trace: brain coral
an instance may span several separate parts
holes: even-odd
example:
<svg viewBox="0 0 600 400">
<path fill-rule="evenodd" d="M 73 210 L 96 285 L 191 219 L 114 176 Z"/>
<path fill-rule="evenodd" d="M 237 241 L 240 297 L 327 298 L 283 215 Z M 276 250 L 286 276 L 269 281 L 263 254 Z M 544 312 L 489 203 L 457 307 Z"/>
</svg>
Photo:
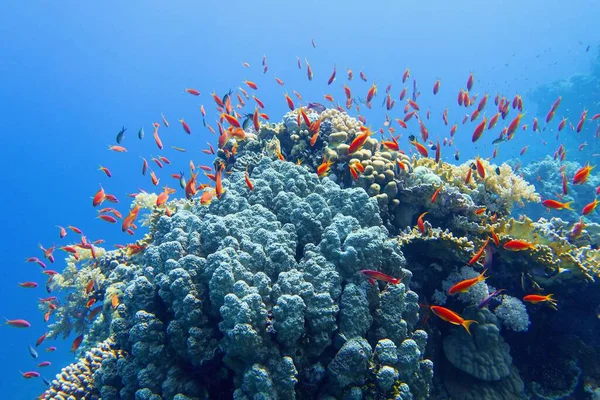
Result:
<svg viewBox="0 0 600 400">
<path fill-rule="evenodd" d="M 427 398 L 434 365 L 423 357 L 427 334 L 414 328 L 418 318 L 418 295 L 407 289 L 411 278 L 397 240 L 390 239 L 382 224 L 377 203 L 361 189 L 343 189 L 327 179 L 320 180 L 303 167 L 263 157 L 252 169 L 255 190 L 250 191 L 245 184 L 243 172 L 233 172 L 225 182 L 226 195 L 208 206 L 194 205 L 180 208 L 171 218 L 164 216 L 157 220 L 151 241 L 144 252 L 130 258 L 127 264 L 107 260 L 103 267 L 107 286 L 122 294 L 120 305 L 114 310 L 105 309 L 105 319 L 110 322 L 110 331 L 105 331 L 128 356 L 107 364 L 101 397 L 106 400 L 121 398 L 201 398 L 223 395 L 237 399 L 288 399 L 321 396 L 353 396 L 375 392 L 387 397 L 398 387 L 404 398 Z M 370 285 L 360 274 L 360 269 L 374 269 L 404 279 L 397 285 Z M 383 357 L 374 345 L 386 339 L 388 356 Z"/>
</svg>

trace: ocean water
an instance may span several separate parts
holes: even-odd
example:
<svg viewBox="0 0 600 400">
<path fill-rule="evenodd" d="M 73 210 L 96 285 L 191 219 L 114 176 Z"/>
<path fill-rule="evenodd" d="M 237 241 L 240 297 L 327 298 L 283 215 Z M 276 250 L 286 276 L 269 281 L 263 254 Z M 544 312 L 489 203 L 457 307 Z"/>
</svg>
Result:
<svg viewBox="0 0 600 400">
<path fill-rule="evenodd" d="M 499 131 L 517 115 L 515 110 L 474 144 L 470 138 L 478 121 L 461 124 L 462 117 L 474 111 L 457 105 L 457 95 L 472 72 L 475 82 L 470 94 L 490 95 L 485 113 L 488 119 L 495 115 L 494 96 L 522 96 L 525 115 L 514 138 L 499 145 L 494 164 L 508 163 L 533 184 L 544 199 L 555 198 L 560 186 L 560 172 L 548 172 L 548 165 L 527 166 L 551 156 L 562 143 L 567 152 L 569 178 L 584 163 L 598 164 L 597 122 L 590 119 L 600 111 L 600 34 L 596 28 L 600 9 L 594 1 L 578 1 L 567 7 L 560 1 L 505 2 L 486 5 L 474 2 L 306 2 L 285 4 L 270 0 L 255 4 L 245 2 L 209 3 L 186 1 L 168 3 L 149 1 L 86 3 L 72 1 L 5 3 L 0 18 L 0 113 L 3 122 L 0 130 L 4 146 L 0 181 L 4 196 L 1 282 L 4 318 L 30 320 L 30 329 L 1 326 L 0 333 L 4 346 L 0 354 L 0 391 L 6 399 L 33 399 L 47 389 L 40 378 L 24 379 L 19 372 L 39 371 L 48 381 L 76 358 L 70 350 L 75 334 L 44 342 L 37 360 L 30 357 L 27 347 L 47 330 L 37 298 L 51 296 L 44 290 L 45 276 L 35 264 L 23 262 L 28 257 L 44 257 L 38 246 L 60 246 L 80 240 L 72 231 L 61 241 L 56 225 L 80 227 L 89 240 L 105 239 L 104 248 L 141 239 L 148 228 L 141 227 L 133 238 L 100 218 L 90 199 L 102 187 L 119 198 L 118 210 L 126 214 L 131 200 L 127 195 L 142 190 L 159 192 L 165 184 L 178 190 L 171 198 L 185 196 L 171 175 L 184 171 L 189 178 L 189 160 L 198 165 L 212 165 L 215 157 L 201 152 L 210 143 L 216 148 L 218 137 L 203 126 L 200 105 L 206 107 L 206 122 L 216 129 L 218 116 L 211 92 L 220 96 L 241 86 L 264 101 L 271 122 L 276 123 L 289 111 L 283 94 L 287 91 L 298 107 L 310 101 L 332 106 L 323 96 L 330 93 L 342 107 L 345 101 L 343 85 L 347 83 L 361 110 L 347 110 L 351 117 L 363 116 L 376 133 L 387 118 L 401 118 L 406 101 L 397 99 L 404 86 L 411 98 L 415 80 L 421 116 L 433 141 L 450 139 L 450 126 L 459 124 L 452 146 L 442 146 L 442 161 L 458 165 L 470 159 L 491 157 Z M 589 304 L 575 300 L 558 312 L 581 316 L 582 326 L 572 328 L 574 338 L 547 308 L 529 308 L 529 313 L 541 313 L 557 333 L 536 330 L 534 317 L 528 332 L 501 331 L 517 367 L 527 368 L 527 358 L 544 354 L 546 347 L 535 348 L 534 335 L 548 336 L 543 345 L 551 347 L 564 338 L 586 344 L 567 351 L 581 351 L 587 346 L 598 346 L 598 323 L 589 318 L 598 308 L 597 281 L 584 287 Z M 572 224 L 580 219 L 581 209 L 595 198 L 594 186 L 572 192 L 574 212 L 548 212 L 539 202 L 512 210 L 514 218 L 524 214 L 533 219 L 559 217 Z M 576 360 L 584 372 L 570 398 L 592 398 L 583 386 L 600 387 L 598 364 L 582 358 Z M 431 385 L 431 398 L 443 398 L 445 362 L 438 344 L 436 355 L 423 354 L 433 359 L 436 378 Z M 406 137 L 420 134 L 414 118 L 406 131 L 393 122 L 402 150 L 415 152 Z M 449 334 L 449 326 L 431 316 L 430 347 Z M 166 148 L 160 152 L 152 138 L 153 122 L 162 123 L 161 112 L 171 125 L 159 129 Z M 121 127 L 127 127 L 122 145 L 129 150 L 125 154 L 108 151 Z M 141 173 L 143 156 L 161 179 L 157 188 Z M 545 126 L 546 113 L 559 95 L 563 99 L 552 122 Z M 379 87 L 370 109 L 360 102 L 374 83 Z M 414 291 L 430 303 L 434 291 L 423 282 Z M 502 270 L 503 278 L 489 286 L 522 279 L 521 274 Z M 47 266 L 60 272 L 65 265 L 63 251 L 55 250 L 56 262 Z M 387 85 L 396 104 L 389 112 L 382 106 Z M 166 155 L 172 164 L 160 170 L 150 158 Z M 589 111 L 581 133 L 573 130 L 584 109 Z M 520 369 L 527 391 L 537 377 Z M 26 290 L 16 283 L 37 281 L 40 287 Z M 570 365 L 557 363 L 557 376 L 565 376 Z M 190 123 L 192 135 L 184 134 L 179 117 Z M 97 170 L 100 164 L 112 170 L 112 179 Z M 255 105 L 251 97 L 242 112 L 252 113 Z M 306 61 L 310 62 L 315 78 L 307 80 Z M 573 286 L 564 292 L 576 299 L 579 287 Z M 184 92 L 185 87 L 200 90 L 198 98 Z M 561 118 L 569 118 L 565 128 L 556 136 Z M 326 84 L 335 66 L 338 78 L 330 85 Z M 533 117 L 540 121 L 540 132 L 532 132 Z M 595 212 L 586 217 L 587 223 L 600 222 Z M 259 90 L 250 90 L 243 81 L 255 81 Z M 443 109 L 448 109 L 450 125 L 442 122 Z M 431 88 L 439 78 L 440 92 L 434 96 Z M 403 85 L 402 74 L 410 67 L 410 78 Z M 50 367 L 36 368 L 40 361 L 51 361 Z M 347 80 L 347 67 L 353 70 L 354 80 Z M 263 74 L 262 57 L 267 59 L 268 71 Z M 185 154 L 171 149 L 171 145 L 187 149 Z M 46 346 L 57 346 L 57 352 L 44 352 Z M 140 141 L 136 135 L 143 126 L 145 137 Z M 305 100 L 299 101 L 291 92 L 298 91 Z M 284 87 L 276 83 L 275 76 L 285 81 Z M 597 182 L 597 168 L 590 179 Z M 364 70 L 366 82 L 358 76 Z"/>
</svg>

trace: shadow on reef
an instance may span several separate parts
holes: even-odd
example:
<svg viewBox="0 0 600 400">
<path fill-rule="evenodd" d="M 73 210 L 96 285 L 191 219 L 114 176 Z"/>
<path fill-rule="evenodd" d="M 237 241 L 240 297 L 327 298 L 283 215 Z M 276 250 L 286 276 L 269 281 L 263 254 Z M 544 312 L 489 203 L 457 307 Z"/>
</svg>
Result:
<svg viewBox="0 0 600 400">
<path fill-rule="evenodd" d="M 516 399 L 590 395 L 600 389 L 596 306 L 600 305 L 598 224 L 579 226 L 556 219 L 511 219 L 514 206 L 541 201 L 534 187 L 505 164 L 496 166 L 478 159 L 479 171 L 473 175 L 473 160 L 457 166 L 427 158 L 408 157 L 367 136 L 364 147 L 349 155 L 348 142 L 361 134 L 361 123 L 340 111 L 327 109 L 320 114 L 310 109 L 306 119 L 323 121 L 317 142 L 310 144 L 312 132 L 296 111 L 286 114 L 281 124 L 264 124 L 259 130 L 246 133 L 243 140 L 228 139 L 218 151 L 215 166 L 225 168 L 224 193 L 216 200 L 170 200 L 168 211 L 156 206 L 156 194 L 139 194 L 135 202 L 149 211 L 150 233 L 142 240 L 123 249 L 102 253 L 97 263 L 84 251 L 79 260 L 69 259 L 67 268 L 53 281 L 56 287 L 69 293 L 69 301 L 57 308 L 49 336 L 85 334 L 79 360 L 58 375 L 42 398 L 68 397 L 114 399 L 334 399 Z M 471 325 L 471 334 L 430 314 L 428 304 L 443 305 L 478 323 Z M 558 300 L 557 311 L 544 304 L 525 305 L 520 299 L 529 293 L 554 294 Z M 483 265 L 489 278 L 456 295 L 446 294 L 452 285 L 479 276 Z M 91 295 L 103 303 L 94 318 L 84 305 L 89 299 L 85 289 L 92 278 L 98 290 Z M 360 273 L 367 268 L 401 279 L 401 283 L 370 282 Z M 531 244 L 526 251 L 508 251 L 503 246 L 512 239 Z M 314 174 L 325 158 L 334 162 L 327 178 Z M 427 212 L 422 228 L 413 227 L 423 212 Z M 486 252 L 480 261 L 469 262 L 478 250 Z M 253 182 L 252 191 L 245 181 L 247 166 Z"/>
</svg>

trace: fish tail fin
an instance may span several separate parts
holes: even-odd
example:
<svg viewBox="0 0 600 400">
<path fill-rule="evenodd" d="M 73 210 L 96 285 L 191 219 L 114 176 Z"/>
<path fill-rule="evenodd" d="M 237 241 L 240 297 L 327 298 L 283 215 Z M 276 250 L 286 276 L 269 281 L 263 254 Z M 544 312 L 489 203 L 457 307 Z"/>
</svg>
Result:
<svg viewBox="0 0 600 400">
<path fill-rule="evenodd" d="M 485 273 L 486 273 L 488 269 L 487 268 L 479 275 L 478 280 L 479 281 L 485 281 L 488 277 L 489 279 L 490 275 L 486 276 L 485 277 Z"/>
<path fill-rule="evenodd" d="M 564 209 L 569 210 L 573 210 L 572 206 L 571 208 L 571 203 L 574 201 L 569 201 L 564 204 Z"/>
<path fill-rule="evenodd" d="M 470 325 L 474 323 L 478 323 L 477 321 L 473 320 L 464 320 L 461 325 L 463 326 L 469 335 L 471 335 L 470 329 Z"/>
<path fill-rule="evenodd" d="M 391 281 L 392 284 L 399 284 L 401 282 L 401 278 L 393 278 Z"/>
</svg>

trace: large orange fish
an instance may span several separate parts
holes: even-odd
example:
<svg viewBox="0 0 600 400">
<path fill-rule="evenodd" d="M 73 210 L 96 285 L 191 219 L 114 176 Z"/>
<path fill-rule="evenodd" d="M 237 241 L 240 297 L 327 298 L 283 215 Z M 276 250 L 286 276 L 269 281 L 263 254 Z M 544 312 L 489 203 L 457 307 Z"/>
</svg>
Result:
<svg viewBox="0 0 600 400">
<path fill-rule="evenodd" d="M 531 294 L 523 297 L 523 301 L 529 302 L 535 304 L 537 304 L 543 302 L 547 302 L 554 306 L 558 305 L 557 304 L 557 300 L 553 298 L 553 294 L 543 295 Z"/>
<path fill-rule="evenodd" d="M 518 251 L 530 249 L 535 249 L 537 245 L 522 240 L 514 239 L 510 240 L 503 245 L 504 249 L 512 251 Z"/>
<path fill-rule="evenodd" d="M 591 166 L 588 162 L 584 167 L 580 168 L 575 174 L 573 180 L 573 184 L 584 184 L 587 180 L 589 176 L 591 171 L 595 168 L 595 166 Z"/>
<path fill-rule="evenodd" d="M 470 336 L 470 325 L 478 322 L 474 320 L 466 320 L 456 313 L 449 309 L 439 306 L 429 306 L 432 312 L 443 320 L 455 325 L 459 325 L 464 327 L 467 332 Z"/>
<path fill-rule="evenodd" d="M 348 154 L 352 154 L 361 149 L 364 145 L 369 136 L 372 135 L 373 132 L 368 128 L 361 127 L 362 132 L 355 137 L 351 143 L 348 149 Z"/>
<path fill-rule="evenodd" d="M 454 285 L 448 290 L 448 294 L 453 295 L 458 293 L 462 293 L 466 292 L 473 286 L 479 282 L 482 282 L 490 276 L 484 276 L 487 271 L 488 270 L 484 270 L 481 274 L 476 277 L 470 279 L 466 279 Z M 482 249 L 486 248 L 484 246 Z M 486 243 L 487 246 L 487 240 Z M 480 252 L 483 253 L 483 251 Z"/>
<path fill-rule="evenodd" d="M 564 209 L 569 210 L 573 210 L 571 206 L 569 205 L 573 202 L 560 202 L 556 200 L 550 199 L 549 199 L 542 201 L 541 205 L 542 204 L 545 207 L 552 209 L 562 210 Z"/>
</svg>

